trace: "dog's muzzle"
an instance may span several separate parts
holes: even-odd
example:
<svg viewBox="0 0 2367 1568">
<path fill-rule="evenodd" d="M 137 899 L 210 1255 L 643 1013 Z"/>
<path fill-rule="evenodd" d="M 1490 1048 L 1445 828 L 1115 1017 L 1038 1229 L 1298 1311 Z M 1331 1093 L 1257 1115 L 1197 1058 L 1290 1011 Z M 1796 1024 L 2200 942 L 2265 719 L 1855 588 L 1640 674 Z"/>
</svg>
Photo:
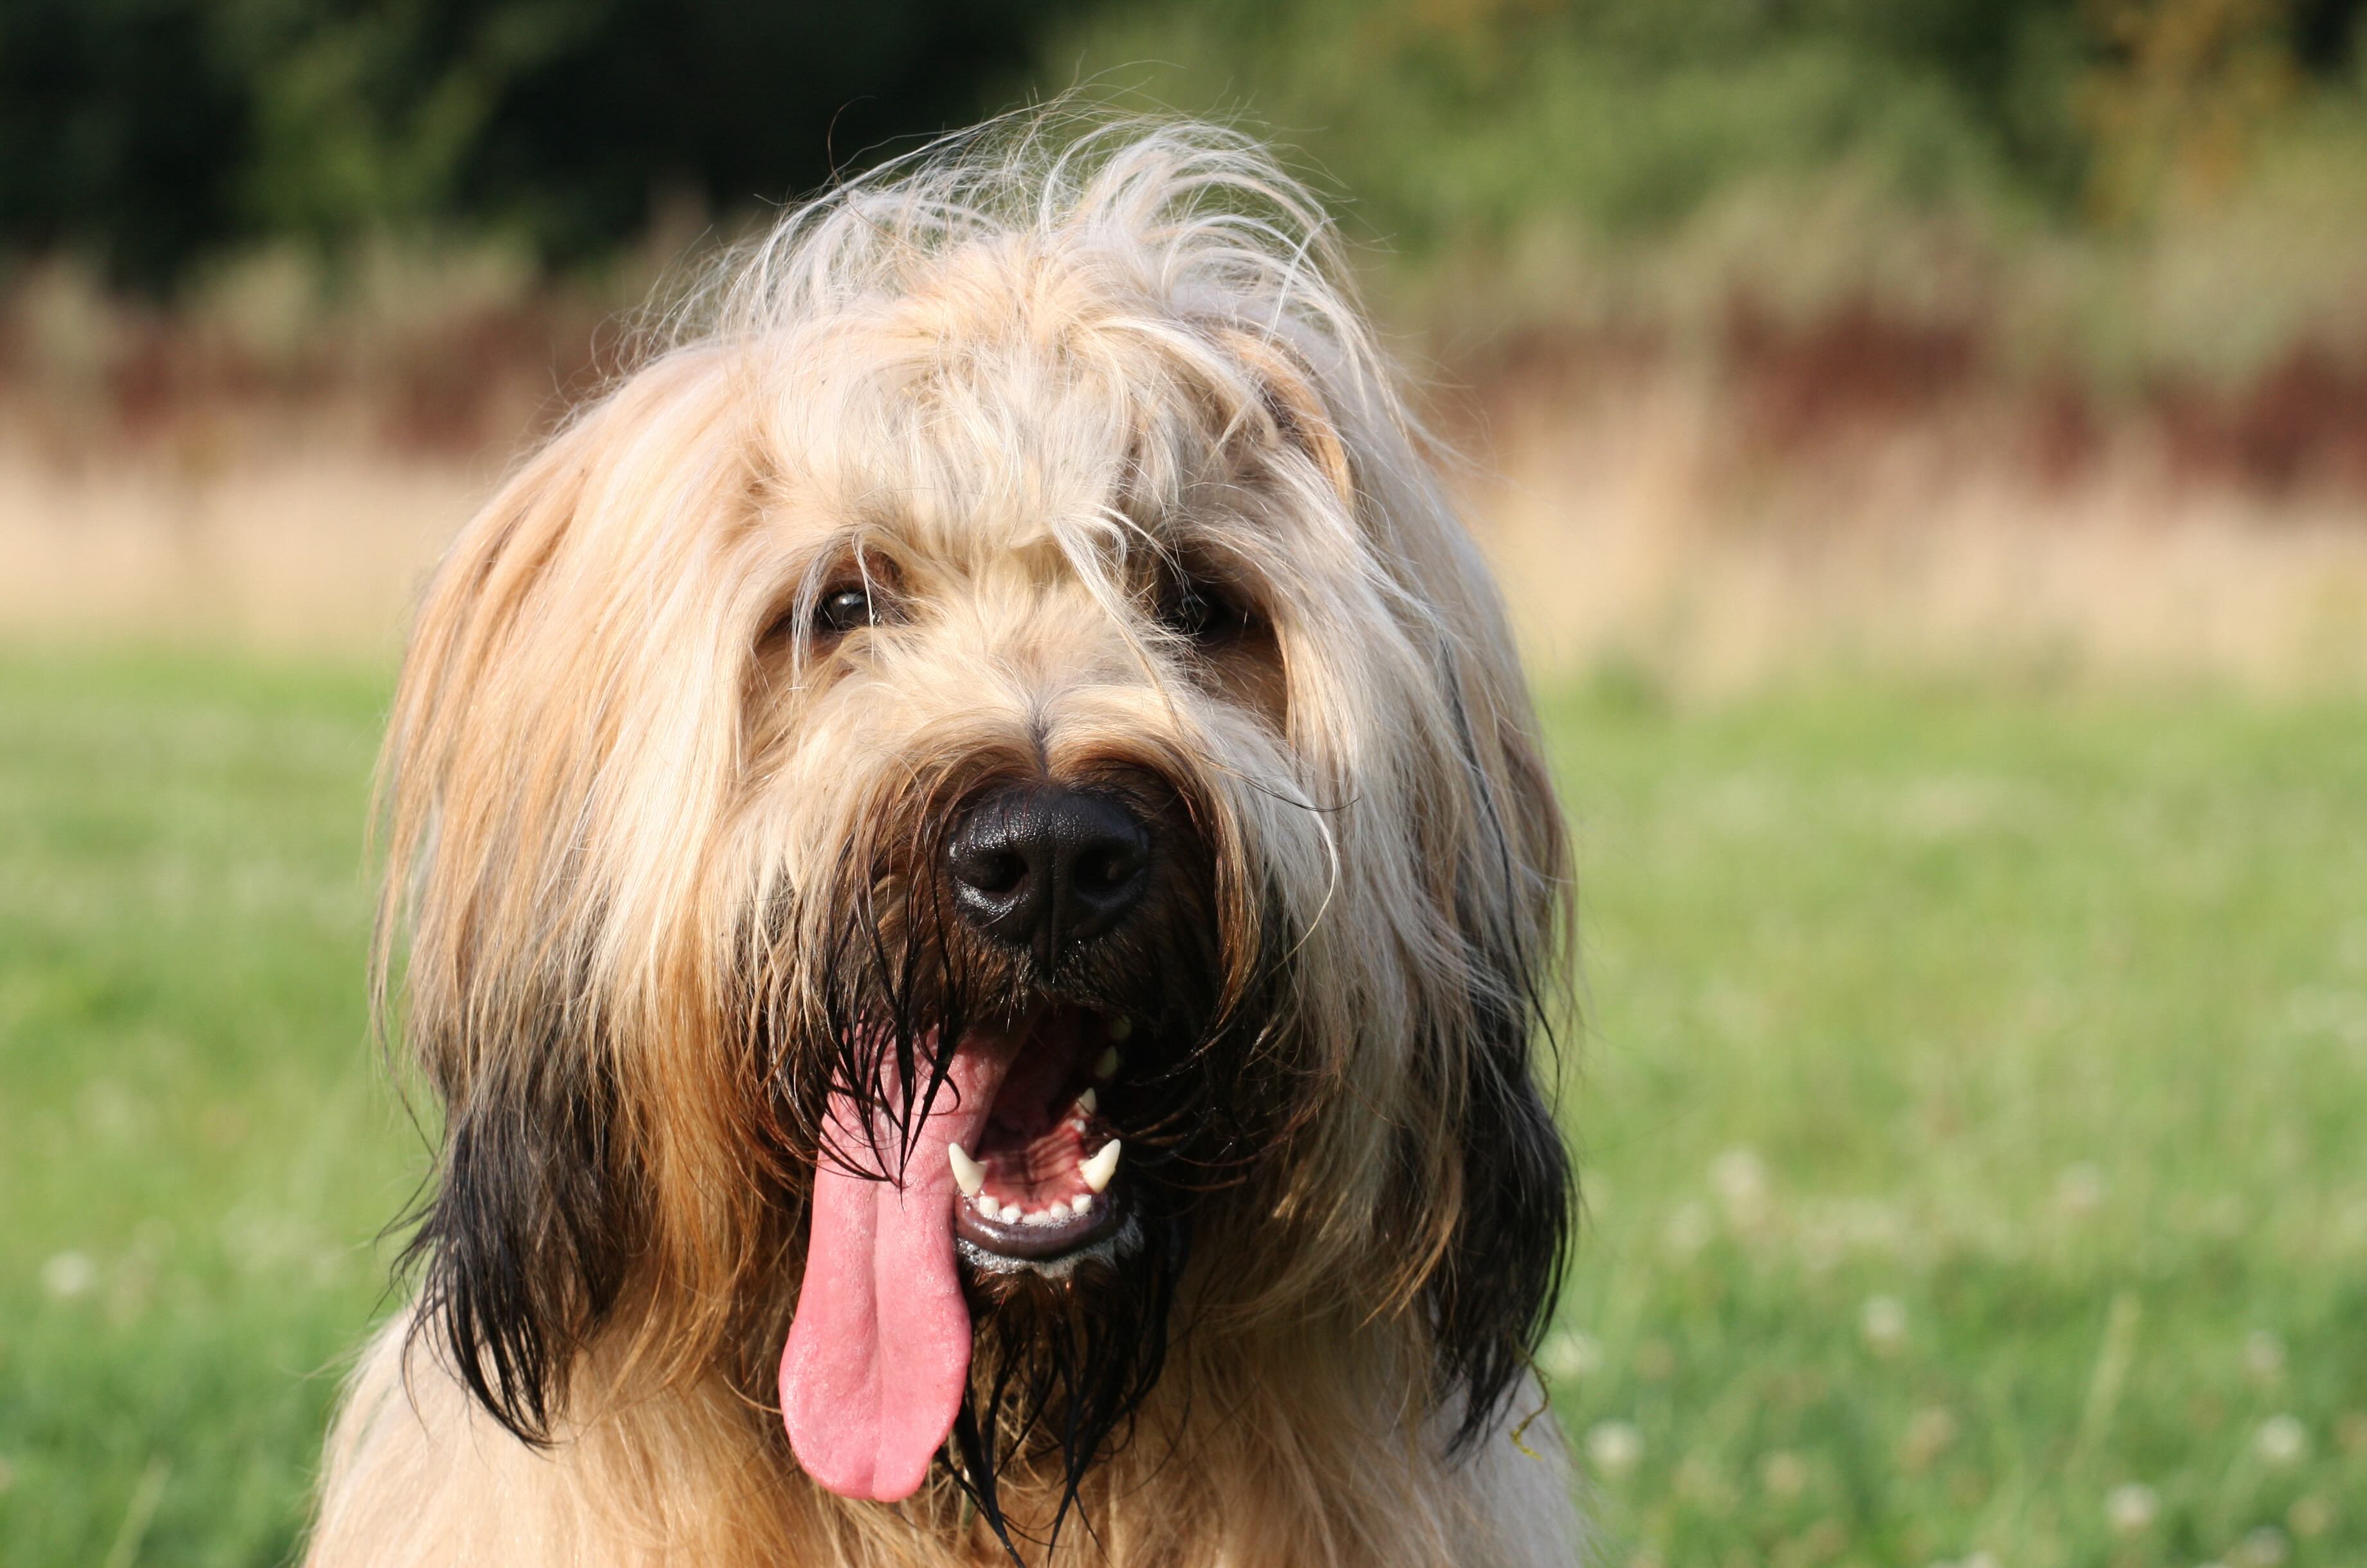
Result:
<svg viewBox="0 0 2367 1568">
<path fill-rule="evenodd" d="M 1175 925 L 1171 846 L 1118 784 L 1076 786 L 1041 778 L 994 781 L 962 802 L 936 869 L 943 893 L 986 963 L 1006 965 L 1013 986 L 1003 1006 L 912 1041 L 921 1057 L 940 1062 L 943 1085 L 907 1108 L 898 1101 L 921 1090 L 885 1079 L 877 1096 L 833 1090 L 826 1150 L 818 1161 L 806 1268 L 781 1372 L 784 1417 L 799 1460 L 821 1483 L 844 1494 L 895 1500 L 917 1489 L 962 1403 L 972 1325 L 963 1274 L 1071 1280 L 1081 1268 L 1123 1269 L 1146 1244 L 1138 1180 L 1126 1166 L 1119 1126 L 1161 1119 L 1129 1057 L 1158 1043 L 1172 961 L 1151 939 Z"/>
</svg>

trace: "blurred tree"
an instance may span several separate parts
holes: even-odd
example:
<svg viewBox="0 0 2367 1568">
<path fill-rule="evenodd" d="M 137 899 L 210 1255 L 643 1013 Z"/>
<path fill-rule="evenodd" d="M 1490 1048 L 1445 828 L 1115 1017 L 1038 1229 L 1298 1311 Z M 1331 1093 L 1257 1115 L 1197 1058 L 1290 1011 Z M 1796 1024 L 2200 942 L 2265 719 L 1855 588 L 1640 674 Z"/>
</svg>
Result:
<svg viewBox="0 0 2367 1568">
<path fill-rule="evenodd" d="M 2208 171 L 2224 185 L 2260 124 L 2308 86 L 2348 91 L 2367 0 L 1118 0 L 1099 6 L 1053 42 L 1047 60 L 1081 61 L 1127 95 L 1157 103 L 1240 105 L 1303 147 L 1354 195 L 1366 223 L 1414 255 L 1559 222 L 1595 233 L 1650 233 L 1684 221 L 1719 193 L 1742 186 L 1847 178 L 1907 203 L 2018 210 L 2056 224 L 2137 216 L 2159 190 L 2165 165 Z"/>
<path fill-rule="evenodd" d="M 2346 72 L 2358 59 L 2367 42 L 2367 0 L 2297 0 L 2293 16 L 2293 44 L 2298 60 L 2306 68 L 2326 76 Z"/>
<path fill-rule="evenodd" d="M 331 245 L 377 225 L 457 222 L 512 233 L 550 262 L 585 256 L 640 231 L 661 199 L 729 210 L 810 189 L 891 141 L 962 124 L 996 107 L 1046 26 L 1075 7 L 1074 0 L 9 0 L 0 10 L 0 247 L 21 251 L 67 245 L 98 254 L 118 279 L 160 290 L 212 251 L 260 233 L 297 233 Z"/>
<path fill-rule="evenodd" d="M 71 248 L 100 257 L 117 278 L 161 292 L 210 256 L 262 236 L 300 235 L 330 251 L 388 225 L 458 227 L 508 235 L 550 264 L 597 255 L 671 212 L 726 212 L 811 189 L 893 141 L 968 121 L 1007 101 L 1030 67 L 1057 85 L 1081 68 L 1156 103 L 1202 108 L 1240 104 L 1326 162 L 1373 225 L 1414 252 L 1563 218 L 1609 232 L 1677 222 L 1736 183 L 1852 172 L 1914 201 L 2003 200 L 2064 222 L 2127 220 L 2173 187 L 2228 181 L 2261 122 L 2297 93 L 2356 75 L 2365 0 L 0 0 L 0 254 Z"/>
<path fill-rule="evenodd" d="M 2236 183 L 2254 142 L 2301 86 L 2294 17 L 2277 0 L 2090 0 L 2105 58 L 2082 84 L 2078 101 L 2093 142 L 2089 197 L 2097 217 L 2109 223 L 2124 222 L 2151 211 L 2165 199 L 2216 197 Z"/>
<path fill-rule="evenodd" d="M 251 99 L 236 72 L 221 56 L 211 10 L 202 0 L 9 0 L 0 6 L 0 244 L 21 250 L 73 244 L 102 253 L 118 276 L 153 284 L 171 277 L 191 257 L 237 237 L 243 228 L 235 192 L 252 132 Z"/>
</svg>

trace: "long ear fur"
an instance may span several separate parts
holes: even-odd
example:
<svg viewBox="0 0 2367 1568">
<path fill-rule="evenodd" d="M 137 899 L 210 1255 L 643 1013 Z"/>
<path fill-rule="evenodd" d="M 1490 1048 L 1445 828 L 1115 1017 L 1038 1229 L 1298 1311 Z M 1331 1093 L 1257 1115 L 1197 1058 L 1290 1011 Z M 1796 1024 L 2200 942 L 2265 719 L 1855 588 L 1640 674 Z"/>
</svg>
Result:
<svg viewBox="0 0 2367 1568">
<path fill-rule="evenodd" d="M 1422 804 L 1439 824 L 1422 835 L 1446 870 L 1430 885 L 1461 994 L 1432 999 L 1416 1028 L 1414 1101 L 1432 1114 L 1402 1131 L 1391 1198 L 1396 1229 L 1424 1252 L 1411 1266 L 1429 1324 L 1444 1406 L 1457 1410 L 1454 1446 L 1465 1449 L 1489 1430 L 1526 1369 L 1557 1294 L 1573 1231 L 1575 1173 L 1542 1086 L 1535 1042 L 1551 1040 L 1568 963 L 1572 885 L 1565 831 L 1501 599 L 1473 545 L 1421 470 L 1357 472 L 1314 366 L 1284 338 L 1235 329 L 1220 338 L 1255 383 L 1277 439 L 1297 451 L 1375 533 L 1374 547 L 1404 592 L 1413 638 L 1433 641 L 1433 669 L 1449 717 L 1458 799 Z M 1401 411 L 1390 409 L 1385 442 L 1421 438 Z"/>
<path fill-rule="evenodd" d="M 438 1185 L 404 1254 L 424 1275 L 415 1330 L 436 1333 L 464 1384 L 504 1426 L 530 1444 L 547 1440 L 565 1400 L 568 1367 L 610 1312 L 625 1282 L 640 1217 L 619 1167 L 614 1085 L 605 1070 L 582 1067 L 564 1006 L 553 1006 L 550 1037 L 524 1049 L 498 1051 L 450 1110 Z"/>
<path fill-rule="evenodd" d="M 1447 1086 L 1455 1130 L 1447 1142 L 1458 1160 L 1454 1223 L 1444 1260 L 1425 1290 L 1442 1370 L 1464 1400 L 1455 1444 L 1467 1447 L 1488 1432 L 1523 1377 L 1557 1295 L 1571 1238 L 1576 1196 L 1574 1173 L 1559 1130 L 1541 1088 L 1535 1042 L 1553 1040 L 1555 1000 L 1566 957 L 1567 851 L 1549 776 L 1524 724 L 1504 722 L 1487 750 L 1469 732 L 1472 716 L 1457 700 L 1479 802 L 1480 853 L 1498 857 L 1497 876 L 1511 886 L 1514 915 L 1489 918 L 1468 905 L 1458 912 L 1474 978 L 1460 1049 L 1441 1051 L 1440 1058 L 1460 1068 L 1460 1082 Z M 1557 1071 L 1557 1051 L 1542 1065 Z"/>
<path fill-rule="evenodd" d="M 632 640 L 648 630 L 615 602 L 648 603 L 643 583 L 664 577 L 672 537 L 650 522 L 677 501 L 716 515 L 739 479 L 713 371 L 687 354 L 647 369 L 535 455 L 461 534 L 422 604 L 396 699 L 379 786 L 389 863 L 373 969 L 381 1032 L 401 1035 L 447 1113 L 440 1161 L 405 1257 L 423 1276 L 417 1324 L 482 1404 L 521 1438 L 544 1440 L 564 1407 L 568 1369 L 606 1321 L 634 1270 L 663 1267 L 661 1229 L 672 1217 L 654 1205 L 656 1147 L 639 1111 L 667 1093 L 702 1111 L 716 1103 L 711 1067 L 687 1050 L 662 1065 L 629 1042 L 691 1036 L 651 1028 L 640 965 L 672 935 L 673 909 L 630 922 L 617 917 L 624 887 L 586 850 L 612 817 L 640 810 L 617 757 L 636 756 L 676 780 L 699 778 L 698 760 L 635 743 L 629 717 L 654 706 L 627 683 L 664 677 L 685 703 L 699 698 L 696 680 L 646 674 Z M 729 680 L 729 667 L 682 635 L 665 644 Z M 730 1147 L 686 1112 L 685 1142 Z M 647 937 L 619 958 L 618 926 Z M 695 863 L 699 846 L 677 834 L 678 859 Z"/>
</svg>

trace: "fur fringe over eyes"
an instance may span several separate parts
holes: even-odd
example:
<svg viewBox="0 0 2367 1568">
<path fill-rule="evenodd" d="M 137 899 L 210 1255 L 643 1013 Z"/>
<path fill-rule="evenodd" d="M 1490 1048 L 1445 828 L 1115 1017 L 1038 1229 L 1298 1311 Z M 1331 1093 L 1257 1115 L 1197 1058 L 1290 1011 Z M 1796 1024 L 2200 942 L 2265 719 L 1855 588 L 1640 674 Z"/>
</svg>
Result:
<svg viewBox="0 0 2367 1568">
<path fill-rule="evenodd" d="M 556 1533 L 618 1560 L 950 1562 L 990 1541 L 1026 1556 L 1080 1509 L 1094 1551 L 1122 1562 L 1548 1561 L 1569 1549 L 1563 1471 L 1507 1436 L 1569 1243 L 1574 1187 L 1537 1054 L 1564 996 L 1570 887 L 1563 830 L 1501 607 L 1349 285 L 1334 233 L 1315 201 L 1242 136 L 1201 125 L 1080 124 L 1058 111 L 1000 123 L 890 165 L 791 212 L 663 315 L 639 366 L 527 460 L 457 540 L 418 615 L 380 778 L 388 874 L 376 965 L 381 1018 L 443 1105 L 442 1153 L 412 1243 L 418 1304 L 362 1379 L 409 1378 L 420 1437 L 359 1392 L 339 1435 L 313 1562 L 426 1561 L 368 1548 L 393 1516 L 373 1500 L 441 1446 L 534 1446 L 541 1471 L 480 1457 Z M 970 1393 L 932 1483 L 897 1510 L 826 1496 L 798 1474 L 768 1381 L 787 1331 L 834 1104 L 888 1130 L 866 1169 L 902 1170 L 968 1028 L 1050 1006 L 1145 1020 L 1122 1115 L 1152 1221 L 1135 1274 L 1040 1288 L 968 1279 L 977 1328 Z M 1034 966 L 946 912 L 945 844 L 985 790 L 1039 780 L 1125 803 L 1156 846 L 1145 910 L 1088 955 Z M 458 1541 L 496 1492 L 448 1479 L 422 1516 Z M 716 1493 L 692 1508 L 650 1489 L 656 1475 Z"/>
</svg>

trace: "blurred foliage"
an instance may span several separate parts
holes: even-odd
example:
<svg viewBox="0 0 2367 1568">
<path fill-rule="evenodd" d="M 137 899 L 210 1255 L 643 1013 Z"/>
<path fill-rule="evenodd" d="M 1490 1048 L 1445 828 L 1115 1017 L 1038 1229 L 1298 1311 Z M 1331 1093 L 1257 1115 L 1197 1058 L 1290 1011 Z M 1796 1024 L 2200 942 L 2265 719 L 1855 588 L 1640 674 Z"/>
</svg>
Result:
<svg viewBox="0 0 2367 1568">
<path fill-rule="evenodd" d="M 2359 97 L 2359 37 L 2367 0 L 873 0 L 862 6 L 727 0 L 13 0 L 0 10 L 0 250 L 72 251 L 101 261 L 115 279 L 162 291 L 215 255 L 293 237 L 332 253 L 374 230 L 452 232 L 520 244 L 546 264 L 580 261 L 649 230 L 798 195 L 888 144 L 1069 85 L 1199 111 L 1237 107 L 1299 143 L 1357 197 L 1372 226 L 1416 256 L 1509 236 L 1541 220 L 1628 234 L 1665 229 L 1738 181 L 1820 177 L 1839 168 L 1912 202 L 1971 202 L 2056 222 L 2124 224 L 2181 191 L 2234 186 L 2264 130 L 2309 97 Z"/>
<path fill-rule="evenodd" d="M 1025 58 L 1036 27 L 1066 12 L 1059 0 L 868 0 L 858 6 L 735 0 L 12 0 L 0 9 L 0 244 L 19 252 L 67 248 L 97 256 L 117 280 L 159 291 L 212 256 L 263 239 L 295 235 L 333 247 L 376 229 L 433 227 L 480 231 L 522 243 L 546 261 L 572 261 L 611 246 L 680 211 L 729 210 L 810 189 L 881 142 L 959 125 L 987 112 Z"/>
<path fill-rule="evenodd" d="M 2206 172 L 2222 187 L 2269 125 L 2312 92 L 2355 98 L 2361 0 L 1206 0 L 1185 7 L 1144 3 L 1096 12 L 1077 23 L 1062 55 L 1104 73 L 1127 96 L 1191 107 L 1231 101 L 1298 141 L 1356 197 L 1372 226 L 1411 253 L 1506 239 L 1541 220 L 1563 219 L 1610 233 L 1665 231 L 1729 187 L 1755 182 L 1822 183 L 1838 171 L 1912 203 L 1999 208 L 2050 222 L 2121 222 L 2147 213 L 2173 172 Z"/>
</svg>

